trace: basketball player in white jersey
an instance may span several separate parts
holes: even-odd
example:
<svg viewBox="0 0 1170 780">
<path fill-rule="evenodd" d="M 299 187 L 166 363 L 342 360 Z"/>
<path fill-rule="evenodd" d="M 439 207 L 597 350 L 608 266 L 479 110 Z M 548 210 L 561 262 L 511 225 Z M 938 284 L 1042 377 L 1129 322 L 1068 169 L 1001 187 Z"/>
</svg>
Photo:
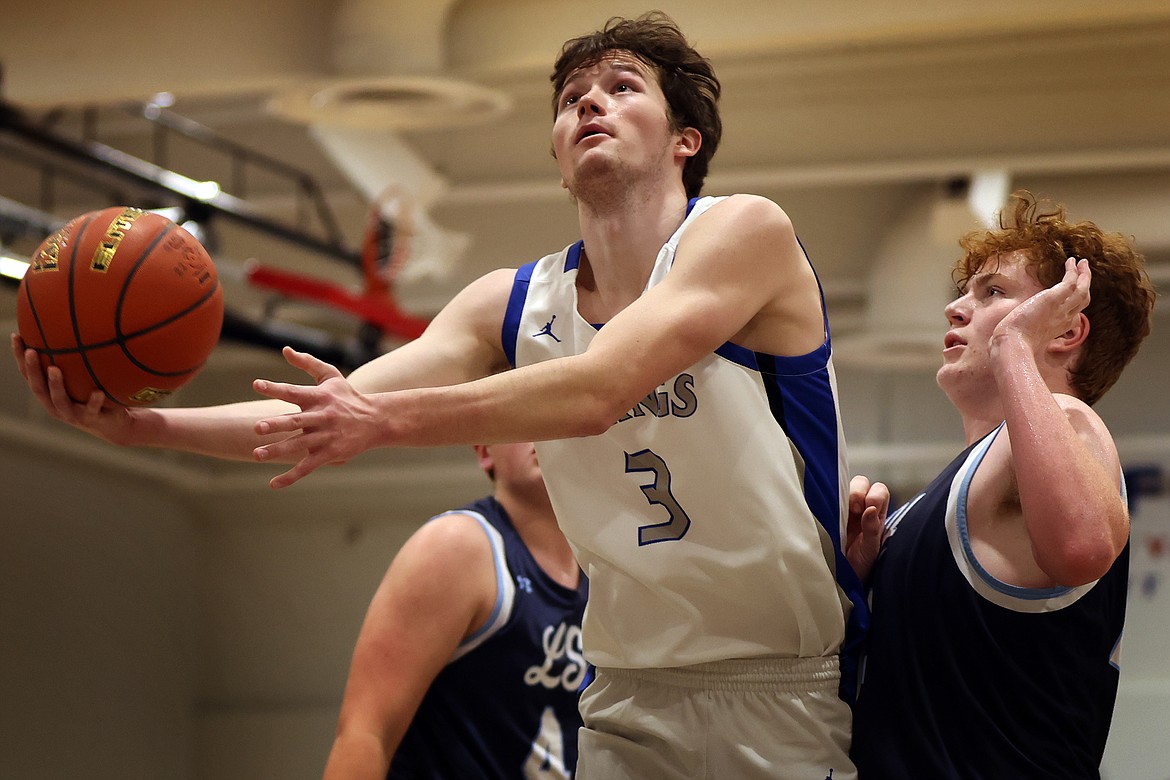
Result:
<svg viewBox="0 0 1170 780">
<path fill-rule="evenodd" d="M 296 464 L 270 483 L 285 488 L 325 464 L 345 461 L 372 447 L 535 441 L 558 520 L 591 582 L 582 643 L 598 675 L 583 696 L 578 778 L 626 778 L 854 778 L 848 753 L 852 680 L 849 646 L 867 620 L 859 582 L 842 554 L 847 472 L 822 291 L 788 217 L 775 203 L 755 195 L 698 198 L 722 129 L 717 108 L 720 86 L 709 64 L 664 15 L 652 14 L 633 20 L 611 20 L 603 30 L 567 42 L 555 67 L 552 144 L 564 186 L 577 203 L 581 240 L 523 269 L 494 271 L 468 286 L 438 314 L 422 337 L 344 376 L 333 367 L 290 349 L 285 357 L 315 380 L 309 387 L 257 380 L 253 389 L 273 400 L 217 408 L 112 410 L 69 403 L 54 369 L 46 375 L 15 345 L 32 391 L 60 418 L 118 443 L 181 448 L 214 455 Z"/>
</svg>

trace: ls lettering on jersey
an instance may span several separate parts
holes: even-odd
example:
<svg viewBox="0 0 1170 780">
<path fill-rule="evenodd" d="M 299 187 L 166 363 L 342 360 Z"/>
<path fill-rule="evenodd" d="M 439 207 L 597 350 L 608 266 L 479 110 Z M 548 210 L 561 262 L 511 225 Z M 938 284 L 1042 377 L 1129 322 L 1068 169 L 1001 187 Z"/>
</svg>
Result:
<svg viewBox="0 0 1170 780">
<path fill-rule="evenodd" d="M 580 626 L 563 623 L 557 626 L 547 626 L 543 633 L 543 646 L 545 657 L 541 664 L 532 666 L 525 672 L 524 681 L 529 686 L 540 685 L 549 690 L 560 686 L 569 692 L 579 690 L 587 675 L 587 666 L 583 657 Z M 558 666 L 560 671 L 553 671 Z"/>
</svg>

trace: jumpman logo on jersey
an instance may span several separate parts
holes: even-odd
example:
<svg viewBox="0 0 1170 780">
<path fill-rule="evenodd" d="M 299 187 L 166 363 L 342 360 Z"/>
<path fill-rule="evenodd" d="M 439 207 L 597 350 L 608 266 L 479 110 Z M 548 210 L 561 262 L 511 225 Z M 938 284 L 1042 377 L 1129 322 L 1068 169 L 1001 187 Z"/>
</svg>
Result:
<svg viewBox="0 0 1170 780">
<path fill-rule="evenodd" d="M 533 338 L 543 335 L 549 336 L 556 342 L 560 343 L 561 341 L 552 331 L 553 322 L 555 321 L 556 315 L 554 314 L 550 320 L 543 326 L 541 330 L 534 334 L 533 333 Z"/>
</svg>

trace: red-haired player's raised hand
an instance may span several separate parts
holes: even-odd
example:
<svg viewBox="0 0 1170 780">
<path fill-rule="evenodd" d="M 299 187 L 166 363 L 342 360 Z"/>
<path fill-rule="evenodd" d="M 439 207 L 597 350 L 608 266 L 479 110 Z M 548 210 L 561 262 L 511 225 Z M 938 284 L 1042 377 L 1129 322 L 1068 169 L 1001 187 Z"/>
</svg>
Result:
<svg viewBox="0 0 1170 780">
<path fill-rule="evenodd" d="M 1082 314 L 1090 301 L 1091 273 L 1088 260 L 1070 257 L 1066 260 L 1064 277 L 1053 286 L 1039 291 L 1021 303 L 1001 320 L 992 335 L 990 345 L 994 352 L 999 345 L 1016 334 L 1024 339 L 1038 355 L 1054 339 L 1073 330 L 1082 320 L 1087 327 L 1087 321 Z"/>
</svg>

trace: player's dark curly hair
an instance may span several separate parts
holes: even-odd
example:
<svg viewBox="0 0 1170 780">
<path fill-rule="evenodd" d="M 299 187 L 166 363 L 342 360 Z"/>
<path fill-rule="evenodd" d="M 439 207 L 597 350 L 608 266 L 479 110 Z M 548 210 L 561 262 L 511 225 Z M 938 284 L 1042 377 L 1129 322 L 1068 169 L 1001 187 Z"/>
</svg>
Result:
<svg viewBox="0 0 1170 780">
<path fill-rule="evenodd" d="M 1000 215 L 1000 230 L 973 231 L 959 241 L 966 255 L 957 262 L 952 275 L 960 291 L 965 289 L 971 277 L 1002 255 L 1022 250 L 1028 258 L 1028 268 L 1042 285 L 1050 288 L 1064 277 L 1067 257 L 1088 259 L 1092 275 L 1090 301 L 1084 312 L 1091 325 L 1078 362 L 1071 371 L 1071 386 L 1078 397 L 1092 406 L 1116 382 L 1124 368 L 1136 353 L 1143 339 L 1149 334 L 1156 293 L 1144 267 L 1144 260 L 1124 234 L 1104 232 L 1092 222 L 1068 222 L 1064 206 L 1048 203 L 1042 205 L 1029 191 L 1021 190 L 1011 195 L 1011 202 Z"/>
<path fill-rule="evenodd" d="M 702 137 L 701 149 L 684 164 L 683 181 L 688 198 L 700 195 L 712 158 L 721 139 L 722 125 L 717 104 L 721 93 L 721 86 L 709 61 L 693 49 L 675 23 L 663 13 L 656 11 L 631 19 L 612 17 L 601 30 L 569 40 L 563 46 L 550 79 L 553 85 L 553 107 L 555 116 L 559 95 L 569 77 L 578 69 L 595 64 L 611 52 L 626 51 L 653 68 L 669 106 L 672 129 L 676 132 L 688 127 L 696 129 Z"/>
</svg>

